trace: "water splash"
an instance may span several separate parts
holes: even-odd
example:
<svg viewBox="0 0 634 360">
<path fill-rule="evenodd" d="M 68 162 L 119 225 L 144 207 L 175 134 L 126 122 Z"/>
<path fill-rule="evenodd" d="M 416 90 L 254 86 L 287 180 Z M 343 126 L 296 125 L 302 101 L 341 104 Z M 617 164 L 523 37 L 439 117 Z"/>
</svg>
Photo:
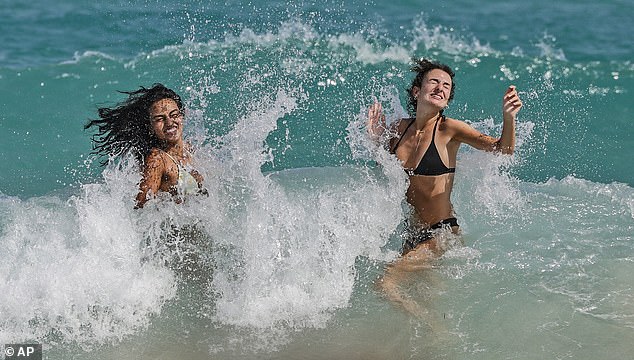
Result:
<svg viewBox="0 0 634 360">
<path fill-rule="evenodd" d="M 147 327 L 151 315 L 159 313 L 165 300 L 174 297 L 174 279 L 170 272 L 156 264 L 142 262 L 141 235 L 133 219 L 130 182 L 134 183 L 129 170 L 110 168 L 104 172 L 105 184 L 88 184 L 82 187 L 82 193 L 67 200 L 52 196 L 41 197 L 3 203 L 7 212 L 0 241 L 5 247 L 5 260 L 0 267 L 2 281 L 0 338 L 10 342 L 28 341 L 75 342 L 84 346 L 113 342 Z"/>
</svg>

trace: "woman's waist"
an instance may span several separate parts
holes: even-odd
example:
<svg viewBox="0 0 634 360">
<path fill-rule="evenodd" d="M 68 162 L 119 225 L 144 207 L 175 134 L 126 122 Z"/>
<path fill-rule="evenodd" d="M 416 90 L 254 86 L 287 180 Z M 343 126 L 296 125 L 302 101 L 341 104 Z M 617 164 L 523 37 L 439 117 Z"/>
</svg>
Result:
<svg viewBox="0 0 634 360">
<path fill-rule="evenodd" d="M 448 219 L 456 218 L 450 203 L 448 204 L 444 204 L 440 206 L 415 206 L 413 203 L 414 210 L 410 218 L 410 223 L 414 226 L 424 228 L 429 228 Z"/>
</svg>

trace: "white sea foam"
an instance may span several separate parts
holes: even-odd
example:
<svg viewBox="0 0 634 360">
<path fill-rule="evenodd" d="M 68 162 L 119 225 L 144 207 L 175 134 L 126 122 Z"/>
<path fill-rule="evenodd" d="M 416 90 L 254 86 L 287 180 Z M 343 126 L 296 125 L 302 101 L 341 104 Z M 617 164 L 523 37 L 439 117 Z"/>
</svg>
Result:
<svg viewBox="0 0 634 360">
<path fill-rule="evenodd" d="M 324 343 L 334 327 L 350 338 L 349 320 L 377 339 L 393 336 L 391 325 L 402 332 L 404 354 L 418 354 L 428 350 L 430 335 L 438 333 L 437 323 L 408 319 L 369 289 L 372 281 L 397 254 L 393 233 L 405 215 L 403 202 L 408 180 L 396 158 L 371 143 L 365 134 L 366 99 L 375 84 L 390 120 L 406 116 L 397 91 L 347 70 L 350 66 L 408 61 L 407 45 L 396 41 L 380 44 L 360 33 L 324 35 L 303 24 L 291 23 L 260 33 L 246 28 L 220 42 L 196 43 L 190 40 L 137 57 L 128 67 L 175 61 L 244 55 L 246 62 L 212 61 L 194 69 L 186 89 L 191 101 L 188 134 L 197 147 L 196 165 L 203 174 L 210 196 L 193 198 L 176 205 L 169 198 L 150 201 L 143 210 L 132 211 L 139 173 L 134 167 L 108 167 L 99 183 L 86 184 L 70 199 L 57 196 L 37 197 L 25 200 L 0 195 L 0 241 L 6 248 L 6 262 L 0 263 L 0 338 L 6 342 L 46 339 L 76 341 L 81 345 L 113 342 L 148 329 L 178 338 L 177 321 L 192 310 L 202 316 L 200 328 L 178 339 L 191 343 L 191 333 L 199 334 L 216 353 L 247 348 L 257 353 L 282 349 L 298 334 L 317 333 L 306 344 Z M 526 347 L 549 341 L 554 330 L 565 336 L 571 328 L 602 332 L 607 325 L 578 319 L 600 319 L 621 327 L 633 327 L 630 284 L 634 199 L 631 187 L 621 183 L 601 184 L 570 176 L 535 184 L 517 179 L 513 171 L 532 144 L 534 122 L 518 121 L 517 154 L 511 157 L 461 149 L 453 201 L 463 232 L 464 247 L 451 248 L 429 273 L 415 280 L 411 289 L 458 339 L 456 348 L 434 349 L 440 353 L 478 356 L 501 346 L 517 346 L 504 333 L 522 332 L 531 338 Z M 347 124 L 345 135 L 354 165 L 290 169 L 262 174 L 262 165 L 275 160 L 275 150 L 266 146 L 267 138 L 284 126 L 280 135 L 287 148 L 297 147 L 295 127 L 283 125 L 295 114 L 312 112 L 320 100 L 345 105 L 358 96 L 359 114 L 342 113 L 336 120 Z M 478 55 L 494 53 L 492 49 L 453 31 L 420 23 L 410 47 L 466 56 L 474 66 L 483 63 Z M 193 302 L 179 308 L 179 284 L 191 292 L 194 287 L 184 275 L 160 261 L 183 258 L 191 251 L 214 264 L 202 303 Z M 247 109 L 230 122 L 231 130 L 222 133 L 227 111 L 215 109 L 229 102 L 213 103 L 214 97 L 232 97 Z M 195 225 L 203 247 L 190 247 L 170 230 Z M 291 46 L 293 55 L 271 59 L 267 52 L 262 62 L 250 67 L 251 54 Z M 499 124 L 488 118 L 471 124 L 486 133 L 499 134 Z M 243 67 L 233 93 L 221 81 L 223 76 Z M 506 80 L 518 77 L 516 69 L 505 63 L 493 67 Z M 336 96 L 319 90 L 338 90 L 360 79 L 358 87 Z M 556 86 L 557 72 L 548 68 L 543 77 L 547 85 Z M 326 48 L 336 49 L 336 57 L 310 55 Z M 345 346 L 369 347 L 367 338 L 355 346 L 343 339 Z M 394 66 L 385 75 L 401 74 Z M 526 100 L 539 100 L 534 90 Z M 210 139 L 211 129 L 222 134 Z M 311 87 L 320 81 L 329 86 Z"/>
<path fill-rule="evenodd" d="M 216 237 L 216 245 L 228 249 L 224 259 L 219 259 L 212 286 L 217 294 L 215 320 L 225 324 L 246 327 L 268 329 L 272 327 L 324 327 L 334 310 L 347 306 L 355 280 L 354 262 L 358 255 L 378 257 L 387 237 L 400 220 L 401 209 L 399 200 L 403 195 L 374 180 L 374 174 L 363 169 L 332 168 L 285 172 L 263 175 L 259 167 L 270 158 L 263 144 L 267 135 L 276 128 L 278 119 L 293 111 L 302 98 L 280 91 L 275 98 L 259 101 L 260 106 L 239 121 L 223 141 L 225 147 L 214 151 L 214 156 L 222 158 L 225 163 L 209 171 L 215 179 L 224 184 L 218 198 L 226 198 L 218 213 L 226 229 L 221 237 Z M 331 184 L 327 179 L 333 176 L 343 180 L 337 184 Z M 296 188 L 298 177 L 307 182 Z M 308 192 L 305 184 L 311 184 Z"/>
<path fill-rule="evenodd" d="M 116 58 L 106 53 L 97 51 L 85 51 L 81 53 L 75 52 L 72 60 L 63 61 L 61 64 L 77 64 L 83 60 L 92 58 L 112 60 L 113 62 Z"/>
<path fill-rule="evenodd" d="M 51 196 L 34 198 L 23 201 L 13 201 L 4 209 L 7 213 L 0 242 L 5 248 L 3 261 L 0 266 L 0 310 L 2 321 L 0 325 L 0 338 L 7 342 L 33 341 L 76 342 L 84 346 L 119 340 L 148 326 L 150 315 L 160 313 L 163 302 L 174 296 L 174 280 L 170 271 L 155 264 L 142 262 L 141 233 L 133 221 L 130 185 L 130 171 L 105 170 L 106 183 L 84 185 L 81 194 L 66 200 Z"/>
</svg>

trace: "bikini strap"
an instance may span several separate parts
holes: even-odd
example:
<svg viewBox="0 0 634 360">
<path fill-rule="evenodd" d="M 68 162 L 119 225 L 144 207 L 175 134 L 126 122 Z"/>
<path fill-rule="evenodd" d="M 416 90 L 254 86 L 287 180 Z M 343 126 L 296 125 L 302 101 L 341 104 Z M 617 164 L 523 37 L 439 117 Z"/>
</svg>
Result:
<svg viewBox="0 0 634 360">
<path fill-rule="evenodd" d="M 395 145 L 391 150 L 390 152 L 393 154 L 394 154 L 397 148 L 404 136 L 408 129 L 414 124 L 415 120 L 416 119 L 412 119 L 412 120 L 410 123 L 403 132 L 399 138 L 399 139 Z"/>
<path fill-rule="evenodd" d="M 177 161 L 176 160 L 175 158 L 171 156 L 168 152 L 161 150 L 162 151 L 176 164 L 179 169 L 183 166 Z"/>
<path fill-rule="evenodd" d="M 394 154 L 397 148 L 408 129 L 414 124 L 415 120 L 416 119 L 412 119 L 411 123 L 409 124 L 399 138 L 399 139 L 393 148 L 391 149 L 391 153 Z M 435 123 L 432 136 L 432 140 L 431 142 L 432 144 L 436 143 L 434 141 L 435 135 L 439 120 L 445 121 L 446 120 L 446 116 L 441 113 L 438 117 Z"/>
<path fill-rule="evenodd" d="M 435 135 L 439 120 L 440 121 L 445 121 L 446 118 L 445 115 L 440 114 L 437 119 L 435 123 L 432 135 L 432 139 L 431 144 L 435 144 Z"/>
</svg>

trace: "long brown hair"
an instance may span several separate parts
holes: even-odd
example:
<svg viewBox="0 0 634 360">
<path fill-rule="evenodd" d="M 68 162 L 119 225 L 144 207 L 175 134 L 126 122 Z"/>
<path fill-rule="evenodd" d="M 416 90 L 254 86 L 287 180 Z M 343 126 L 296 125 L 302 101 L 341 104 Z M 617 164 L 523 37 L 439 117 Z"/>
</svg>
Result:
<svg viewBox="0 0 634 360">
<path fill-rule="evenodd" d="M 83 128 L 87 129 L 96 126 L 98 131 L 92 136 L 93 146 L 93 154 L 111 157 L 124 155 L 132 151 L 141 164 L 153 148 L 160 147 L 160 143 L 153 132 L 150 119 L 149 109 L 156 102 L 163 99 L 171 99 L 175 101 L 179 109 L 183 112 L 183 104 L 180 97 L 177 93 L 161 84 L 157 83 L 149 88 L 142 87 L 135 91 L 120 91 L 120 93 L 127 94 L 129 98 L 113 107 L 103 107 L 98 109 L 99 119 L 90 120 Z M 102 161 L 101 165 L 107 164 L 108 159 Z"/>
</svg>

